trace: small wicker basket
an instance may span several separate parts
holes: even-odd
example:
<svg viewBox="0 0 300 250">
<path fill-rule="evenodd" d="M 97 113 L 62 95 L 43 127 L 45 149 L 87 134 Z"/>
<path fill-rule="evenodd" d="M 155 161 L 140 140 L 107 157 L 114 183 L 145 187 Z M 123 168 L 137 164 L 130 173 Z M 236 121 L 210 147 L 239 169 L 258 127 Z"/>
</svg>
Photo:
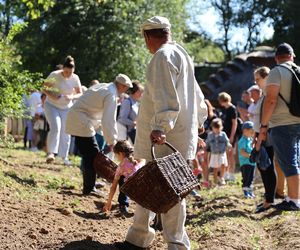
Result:
<svg viewBox="0 0 300 250">
<path fill-rule="evenodd" d="M 113 182 L 113 181 L 117 167 L 118 167 L 114 162 L 101 152 L 99 152 L 96 156 L 93 163 L 93 166 L 98 176 L 103 178 L 107 180 L 109 182 Z"/>
<path fill-rule="evenodd" d="M 151 154 L 152 152 L 153 161 L 149 162 L 128 179 L 122 186 L 121 191 L 127 195 L 133 200 L 143 207 L 148 209 L 156 213 L 165 213 L 175 205 L 182 199 L 188 195 L 192 189 L 199 185 L 199 184 L 187 162 L 183 157 L 173 146 L 168 143 L 165 144 L 175 152 L 167 156 L 160 158 L 156 158 L 154 152 L 154 145 L 152 145 Z"/>
</svg>

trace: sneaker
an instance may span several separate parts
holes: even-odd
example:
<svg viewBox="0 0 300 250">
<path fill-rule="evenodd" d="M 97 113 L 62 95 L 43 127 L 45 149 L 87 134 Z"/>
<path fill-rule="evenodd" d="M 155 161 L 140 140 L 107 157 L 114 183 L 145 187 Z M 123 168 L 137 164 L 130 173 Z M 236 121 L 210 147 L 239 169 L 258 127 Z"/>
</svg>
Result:
<svg viewBox="0 0 300 250">
<path fill-rule="evenodd" d="M 208 181 L 205 181 L 201 182 L 201 187 L 209 188 L 210 185 Z"/>
<path fill-rule="evenodd" d="M 274 208 L 278 210 L 287 211 L 300 211 L 300 208 L 292 201 L 287 202 L 285 199 L 283 202 L 282 200 L 282 202 L 272 206 L 274 207 Z"/>
<path fill-rule="evenodd" d="M 134 214 L 129 212 L 128 209 L 128 207 L 124 205 L 120 205 L 119 208 L 121 214 L 127 218 L 129 218 L 133 216 Z"/>
<path fill-rule="evenodd" d="M 255 198 L 255 196 L 252 190 L 250 191 L 248 191 L 248 193 L 251 198 Z"/>
<path fill-rule="evenodd" d="M 123 205 L 121 205 L 120 204 L 119 209 L 122 214 L 127 214 L 128 213 L 128 209 L 127 206 Z"/>
<path fill-rule="evenodd" d="M 71 166 L 72 164 L 72 162 L 67 158 L 66 157 L 63 161 L 63 164 L 67 166 Z"/>
<path fill-rule="evenodd" d="M 226 182 L 224 178 L 221 178 L 219 184 L 220 182 L 221 187 L 222 186 L 226 185 Z"/>
<path fill-rule="evenodd" d="M 199 199 L 201 199 L 201 195 L 195 190 L 193 189 L 191 192 L 191 194 L 194 198 Z"/>
<path fill-rule="evenodd" d="M 97 194 L 101 193 L 100 192 L 96 187 L 94 187 L 91 192 Z"/>
<path fill-rule="evenodd" d="M 99 181 L 95 183 L 95 187 L 97 188 L 101 188 L 105 187 L 106 183 L 105 185 L 105 182 Z"/>
<path fill-rule="evenodd" d="M 48 154 L 48 156 L 46 158 L 46 163 L 49 163 L 47 164 L 54 162 L 55 158 L 54 154 L 52 153 Z"/>
<path fill-rule="evenodd" d="M 252 198 L 250 195 L 248 190 L 243 190 L 244 196 L 244 198 Z"/>
<path fill-rule="evenodd" d="M 230 175 L 227 171 L 226 173 L 225 171 L 224 176 L 225 181 L 229 181 Z"/>
<path fill-rule="evenodd" d="M 38 150 L 38 148 L 37 147 L 34 147 L 30 148 L 30 151 L 33 152 L 37 152 Z"/>
<path fill-rule="evenodd" d="M 269 205 L 268 207 L 264 207 L 263 204 L 263 203 L 259 205 L 258 205 L 255 210 L 256 215 L 258 213 L 260 213 L 268 210 L 273 206 Z"/>
<path fill-rule="evenodd" d="M 228 181 L 235 181 L 235 177 L 233 173 L 229 173 Z"/>
</svg>

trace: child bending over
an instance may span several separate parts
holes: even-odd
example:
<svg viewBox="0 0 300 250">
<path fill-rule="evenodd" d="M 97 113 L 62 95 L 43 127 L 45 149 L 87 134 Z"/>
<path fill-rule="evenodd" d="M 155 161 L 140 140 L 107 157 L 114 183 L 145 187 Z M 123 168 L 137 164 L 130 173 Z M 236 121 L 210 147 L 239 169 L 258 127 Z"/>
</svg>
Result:
<svg viewBox="0 0 300 250">
<path fill-rule="evenodd" d="M 125 181 L 139 169 L 142 165 L 142 163 L 135 160 L 132 155 L 133 153 L 133 148 L 129 142 L 125 140 L 117 142 L 114 147 L 113 151 L 118 161 L 120 162 L 116 171 L 115 175 L 110 191 L 108 199 L 106 203 L 103 208 L 103 212 L 108 212 L 111 210 L 113 197 L 116 191 L 117 186 L 119 183 L 119 189 L 123 185 Z M 118 199 L 120 212 L 125 215 L 128 215 L 128 205 L 129 207 L 128 197 L 124 193 L 120 192 L 119 193 Z"/>
</svg>

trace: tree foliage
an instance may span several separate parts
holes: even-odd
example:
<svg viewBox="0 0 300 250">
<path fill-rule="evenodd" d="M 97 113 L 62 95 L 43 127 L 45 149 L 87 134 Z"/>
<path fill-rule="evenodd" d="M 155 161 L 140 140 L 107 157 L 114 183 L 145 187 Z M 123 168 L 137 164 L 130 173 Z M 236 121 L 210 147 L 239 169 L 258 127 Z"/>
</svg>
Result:
<svg viewBox="0 0 300 250">
<path fill-rule="evenodd" d="M 197 15 L 196 11 L 201 10 L 208 11 L 209 9 L 213 9 L 217 16 L 216 26 L 221 34 L 214 41 L 222 46 L 227 60 L 231 59 L 232 55 L 239 50 L 232 46 L 232 39 L 235 32 L 240 32 L 242 28 L 246 37 L 245 41 L 239 41 L 238 45 L 243 47 L 243 53 L 251 50 L 260 42 L 262 30 L 260 25 L 270 19 L 269 15 L 271 6 L 269 4 L 270 0 L 215 0 L 209 1 L 199 0 L 194 3 L 195 8 L 193 14 Z M 211 35 L 208 35 L 209 31 L 194 19 L 195 24 L 201 32 L 205 33 L 208 38 L 212 39 Z"/>
<path fill-rule="evenodd" d="M 273 17 L 274 32 L 275 30 L 273 40 L 270 42 L 275 46 L 283 42 L 287 42 L 291 44 L 295 50 L 295 54 L 299 56 L 300 54 L 300 38 L 299 40 L 300 34 L 300 2 L 292 0 L 269 0 L 269 8 L 270 6 L 269 16 Z"/>
<path fill-rule="evenodd" d="M 223 62 L 225 59 L 225 54 L 221 48 L 216 44 L 197 33 L 195 32 L 186 32 L 185 39 L 184 38 L 185 46 L 186 48 L 196 64 L 206 62 Z"/>
<path fill-rule="evenodd" d="M 0 104 L 0 128 L 1 128 L 4 117 L 8 117 L 12 116 L 16 117 L 22 115 L 24 110 L 22 104 L 22 96 L 27 94 L 29 90 L 35 88 L 39 84 L 40 74 L 35 74 L 20 70 L 21 63 L 20 56 L 17 55 L 14 47 L 11 43 L 14 36 L 17 33 L 21 30 L 23 26 L 19 24 L 15 24 L 11 29 L 7 37 L 0 40 Z"/>
<path fill-rule="evenodd" d="M 46 11 L 55 4 L 55 0 L 37 0 L 39 1 L 33 0 L 6 0 L 4 1 L 0 1 L 0 34 L 7 36 L 12 26 L 16 20 L 21 19 L 27 18 L 34 19 L 40 16 L 41 11 Z"/>
<path fill-rule="evenodd" d="M 145 47 L 144 42 L 139 30 L 140 25 L 145 19 L 155 15 L 160 15 L 168 17 L 172 24 L 172 31 L 173 35 L 177 41 L 182 41 L 183 35 L 182 31 L 185 26 L 185 13 L 184 8 L 185 0 L 170 0 L 166 2 L 157 0 L 128 0 L 130 1 L 116 0 L 112 1 L 104 0 L 100 1 L 90 0 L 83 1 L 79 0 L 71 0 L 69 1 L 57 1 L 55 5 L 47 11 L 42 11 L 40 17 L 28 21 L 28 27 L 19 35 L 17 39 L 23 60 L 30 71 L 37 72 L 43 72 L 45 75 L 52 71 L 57 64 L 62 62 L 65 56 L 69 54 L 75 58 L 76 64 L 76 70 L 83 82 L 86 83 L 93 79 L 98 79 L 103 82 L 112 80 L 117 73 L 121 72 L 127 74 L 132 78 L 143 79 L 144 75 L 145 67 L 149 58 L 149 55 Z"/>
</svg>

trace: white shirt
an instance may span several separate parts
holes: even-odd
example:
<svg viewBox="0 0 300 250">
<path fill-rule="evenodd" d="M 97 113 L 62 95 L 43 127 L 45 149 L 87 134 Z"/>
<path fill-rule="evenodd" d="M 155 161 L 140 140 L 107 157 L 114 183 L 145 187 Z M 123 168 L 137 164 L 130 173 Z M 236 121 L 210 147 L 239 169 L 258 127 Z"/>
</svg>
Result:
<svg viewBox="0 0 300 250">
<path fill-rule="evenodd" d="M 28 102 L 29 100 L 30 113 L 33 118 L 37 112 L 37 109 L 40 104 L 41 106 L 42 101 L 41 100 L 41 93 L 39 92 L 32 92 L 30 96 Z"/>
<path fill-rule="evenodd" d="M 88 89 L 75 103 L 71 108 L 68 113 L 66 125 L 66 133 L 76 136 L 85 137 L 91 137 L 95 135 L 97 129 L 101 126 L 105 140 L 110 145 L 114 144 L 117 138 L 116 113 L 118 92 L 115 83 L 111 83 L 109 84 L 103 84 L 95 85 Z"/>
<path fill-rule="evenodd" d="M 249 118 L 250 121 L 253 122 L 254 126 L 254 131 L 259 133 L 260 127 L 260 111 L 261 103 L 263 99 L 262 97 L 255 103 L 251 103 L 248 108 Z"/>
<path fill-rule="evenodd" d="M 137 120 L 137 133 L 135 141 L 134 153 L 135 157 L 151 160 L 151 147 L 150 134 L 152 130 L 162 130 L 166 135 L 166 139 L 187 159 L 194 159 L 197 147 L 198 135 L 198 128 L 202 126 L 207 116 L 207 108 L 204 102 L 204 97 L 194 76 L 194 66 L 191 59 L 185 50 L 180 46 L 175 43 L 171 42 L 161 46 L 161 47 L 153 56 L 149 64 L 147 69 L 145 90 L 141 100 L 140 108 Z M 156 147 L 155 153 L 159 157 L 164 156 L 170 152 L 165 145 Z"/>
<path fill-rule="evenodd" d="M 55 91 L 57 91 L 59 95 L 60 93 L 60 98 L 57 100 L 47 97 L 46 101 L 53 105 L 54 106 L 61 109 L 65 109 L 69 108 L 73 105 L 73 101 L 71 100 L 66 99 L 64 95 L 69 95 L 73 93 L 74 93 L 74 88 L 81 88 L 81 83 L 79 78 L 78 75 L 74 74 L 74 73 L 68 78 L 64 78 L 62 74 L 63 70 L 58 70 L 51 73 L 50 74 L 45 81 L 52 84 Z"/>
</svg>

